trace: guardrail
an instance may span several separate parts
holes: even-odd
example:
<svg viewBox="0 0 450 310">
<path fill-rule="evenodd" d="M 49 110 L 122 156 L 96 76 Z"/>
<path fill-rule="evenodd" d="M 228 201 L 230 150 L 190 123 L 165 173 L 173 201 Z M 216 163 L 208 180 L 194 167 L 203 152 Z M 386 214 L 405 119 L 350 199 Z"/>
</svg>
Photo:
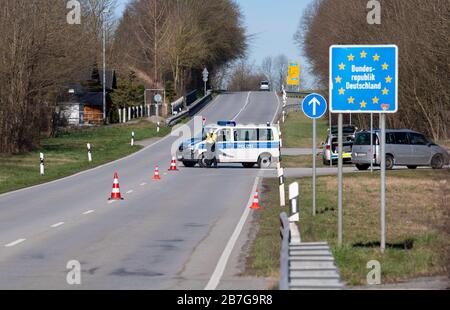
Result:
<svg viewBox="0 0 450 310">
<path fill-rule="evenodd" d="M 301 98 L 306 96 L 314 92 L 310 91 L 297 91 L 299 92 L 291 91 L 286 91 L 286 94 L 288 98 Z"/>
<path fill-rule="evenodd" d="M 282 241 L 280 253 L 280 271 L 279 290 L 286 290 L 323 289 L 343 289 L 344 285 L 341 281 L 338 269 L 336 265 L 332 252 L 327 242 L 302 242 L 300 235 L 299 226 L 297 226 L 299 219 L 298 199 L 299 195 L 298 183 L 294 182 L 289 187 L 290 211 L 291 217 L 286 212 L 280 213 L 280 234 Z"/>
<path fill-rule="evenodd" d="M 176 113 L 180 113 L 184 105 L 185 99 L 184 101 L 184 97 L 180 97 L 180 98 L 170 104 L 171 106 L 171 114 L 174 115 Z"/>
<path fill-rule="evenodd" d="M 195 115 L 197 113 L 212 100 L 212 92 L 208 90 L 207 95 L 191 104 L 189 108 L 186 110 L 171 117 L 166 120 L 166 125 L 168 126 L 172 126 L 176 124 L 181 121 L 181 119 L 188 116 L 191 117 Z"/>
<path fill-rule="evenodd" d="M 288 215 L 284 212 L 280 214 L 280 234 L 282 241 L 281 251 L 280 256 L 280 275 L 279 290 L 289 290 L 289 254 L 290 232 L 290 227 Z"/>
<path fill-rule="evenodd" d="M 194 90 L 190 92 L 185 96 L 186 98 L 186 106 L 188 106 L 188 107 L 196 101 L 197 101 L 197 90 Z"/>
</svg>

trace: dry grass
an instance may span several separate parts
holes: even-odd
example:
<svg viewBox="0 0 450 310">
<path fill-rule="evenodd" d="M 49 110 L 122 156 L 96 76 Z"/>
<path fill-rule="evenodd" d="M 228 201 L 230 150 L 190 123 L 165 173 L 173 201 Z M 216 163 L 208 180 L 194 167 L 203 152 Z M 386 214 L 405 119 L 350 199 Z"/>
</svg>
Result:
<svg viewBox="0 0 450 310">
<path fill-rule="evenodd" d="M 318 214 L 314 218 L 311 213 L 311 179 L 287 179 L 287 184 L 298 180 L 301 189 L 300 204 L 300 228 L 303 241 L 328 241 L 332 247 L 342 278 L 350 285 L 364 285 L 367 273 L 366 263 L 373 259 L 380 261 L 382 268 L 382 283 L 390 283 L 422 276 L 447 275 L 450 268 L 450 170 L 419 169 L 415 171 L 389 171 L 387 178 L 387 249 L 384 255 L 379 252 L 380 230 L 379 173 L 346 175 L 344 179 L 344 247 L 337 247 L 337 177 L 318 177 L 317 196 Z M 261 200 L 264 207 L 260 216 L 262 227 L 255 240 L 248 263 L 248 272 L 257 275 L 272 275 L 277 272 L 279 251 L 279 223 L 278 218 L 280 211 L 278 197 L 278 183 L 276 179 L 265 179 Z"/>
</svg>

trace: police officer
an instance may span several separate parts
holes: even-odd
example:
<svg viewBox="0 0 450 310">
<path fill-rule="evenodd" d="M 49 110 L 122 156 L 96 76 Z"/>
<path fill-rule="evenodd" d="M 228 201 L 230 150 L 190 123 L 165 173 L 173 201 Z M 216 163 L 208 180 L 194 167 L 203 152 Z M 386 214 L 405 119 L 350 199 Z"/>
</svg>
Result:
<svg viewBox="0 0 450 310">
<path fill-rule="evenodd" d="M 208 134 L 207 134 L 205 143 L 206 143 L 207 152 L 206 153 L 206 163 L 208 168 L 210 168 L 213 164 L 216 169 L 218 165 L 216 155 L 216 145 L 217 135 L 213 132 L 212 128 Z"/>
</svg>

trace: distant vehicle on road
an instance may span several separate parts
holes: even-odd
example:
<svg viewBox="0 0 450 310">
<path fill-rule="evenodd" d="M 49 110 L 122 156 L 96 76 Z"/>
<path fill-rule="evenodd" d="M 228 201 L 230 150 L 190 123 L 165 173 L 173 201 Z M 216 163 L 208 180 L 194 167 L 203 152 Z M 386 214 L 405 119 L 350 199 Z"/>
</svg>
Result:
<svg viewBox="0 0 450 310">
<path fill-rule="evenodd" d="M 444 165 L 449 165 L 450 157 L 446 149 L 438 145 L 421 133 L 410 130 L 386 130 L 386 169 L 393 169 L 394 166 L 406 166 L 410 169 L 415 169 L 419 166 L 430 166 L 434 169 L 442 169 Z M 376 129 L 373 133 L 373 151 L 370 150 L 370 131 L 362 131 L 357 133 L 352 153 L 352 161 L 359 170 L 367 170 L 370 166 L 371 160 L 375 166 L 381 165 L 380 150 L 380 130 Z"/>
<path fill-rule="evenodd" d="M 332 126 L 331 131 L 328 128 L 328 133 L 325 142 L 322 142 L 323 152 L 322 151 L 323 165 L 330 165 L 330 159 L 334 164 L 338 159 L 338 126 Z M 358 128 L 352 125 L 343 125 L 343 158 L 344 162 L 351 162 L 351 156 L 353 144 L 355 138 L 355 134 Z"/>
<path fill-rule="evenodd" d="M 177 153 L 177 159 L 182 162 L 185 167 L 193 167 L 198 164 L 201 167 L 207 167 L 208 163 L 206 159 L 206 134 L 212 131 L 217 137 L 216 148 L 216 152 L 218 163 L 240 163 L 246 168 L 253 168 L 256 164 L 261 168 L 269 168 L 273 162 L 278 162 L 280 155 L 280 138 L 277 126 L 267 125 L 239 125 L 231 121 L 220 121 L 215 125 L 209 125 L 204 128 L 202 136 L 183 142 L 179 147 Z"/>
<path fill-rule="evenodd" d="M 264 81 L 266 80 L 262 81 L 261 80 L 260 86 L 260 90 L 263 91 L 270 91 L 270 85 L 269 81 Z"/>
</svg>

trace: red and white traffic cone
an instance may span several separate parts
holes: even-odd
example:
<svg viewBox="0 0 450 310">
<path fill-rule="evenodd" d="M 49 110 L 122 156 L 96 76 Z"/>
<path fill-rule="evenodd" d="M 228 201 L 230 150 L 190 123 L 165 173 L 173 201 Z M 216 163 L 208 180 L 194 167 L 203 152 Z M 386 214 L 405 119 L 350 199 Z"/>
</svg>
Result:
<svg viewBox="0 0 450 310">
<path fill-rule="evenodd" d="M 252 209 L 261 209 L 261 207 L 259 203 L 259 191 L 257 187 L 256 192 L 254 196 L 253 203 L 250 207 Z"/>
<path fill-rule="evenodd" d="M 121 198 L 120 187 L 118 178 L 118 174 L 116 171 L 114 175 L 114 180 L 113 182 L 111 196 L 109 199 L 110 200 L 123 200 L 122 196 Z"/>
<path fill-rule="evenodd" d="M 178 171 L 176 162 L 176 158 L 174 157 L 172 157 L 171 165 L 169 169 L 169 171 Z"/>
<path fill-rule="evenodd" d="M 159 172 L 159 168 L 157 165 L 155 168 L 154 175 L 152 179 L 155 180 L 161 180 Z"/>
</svg>

